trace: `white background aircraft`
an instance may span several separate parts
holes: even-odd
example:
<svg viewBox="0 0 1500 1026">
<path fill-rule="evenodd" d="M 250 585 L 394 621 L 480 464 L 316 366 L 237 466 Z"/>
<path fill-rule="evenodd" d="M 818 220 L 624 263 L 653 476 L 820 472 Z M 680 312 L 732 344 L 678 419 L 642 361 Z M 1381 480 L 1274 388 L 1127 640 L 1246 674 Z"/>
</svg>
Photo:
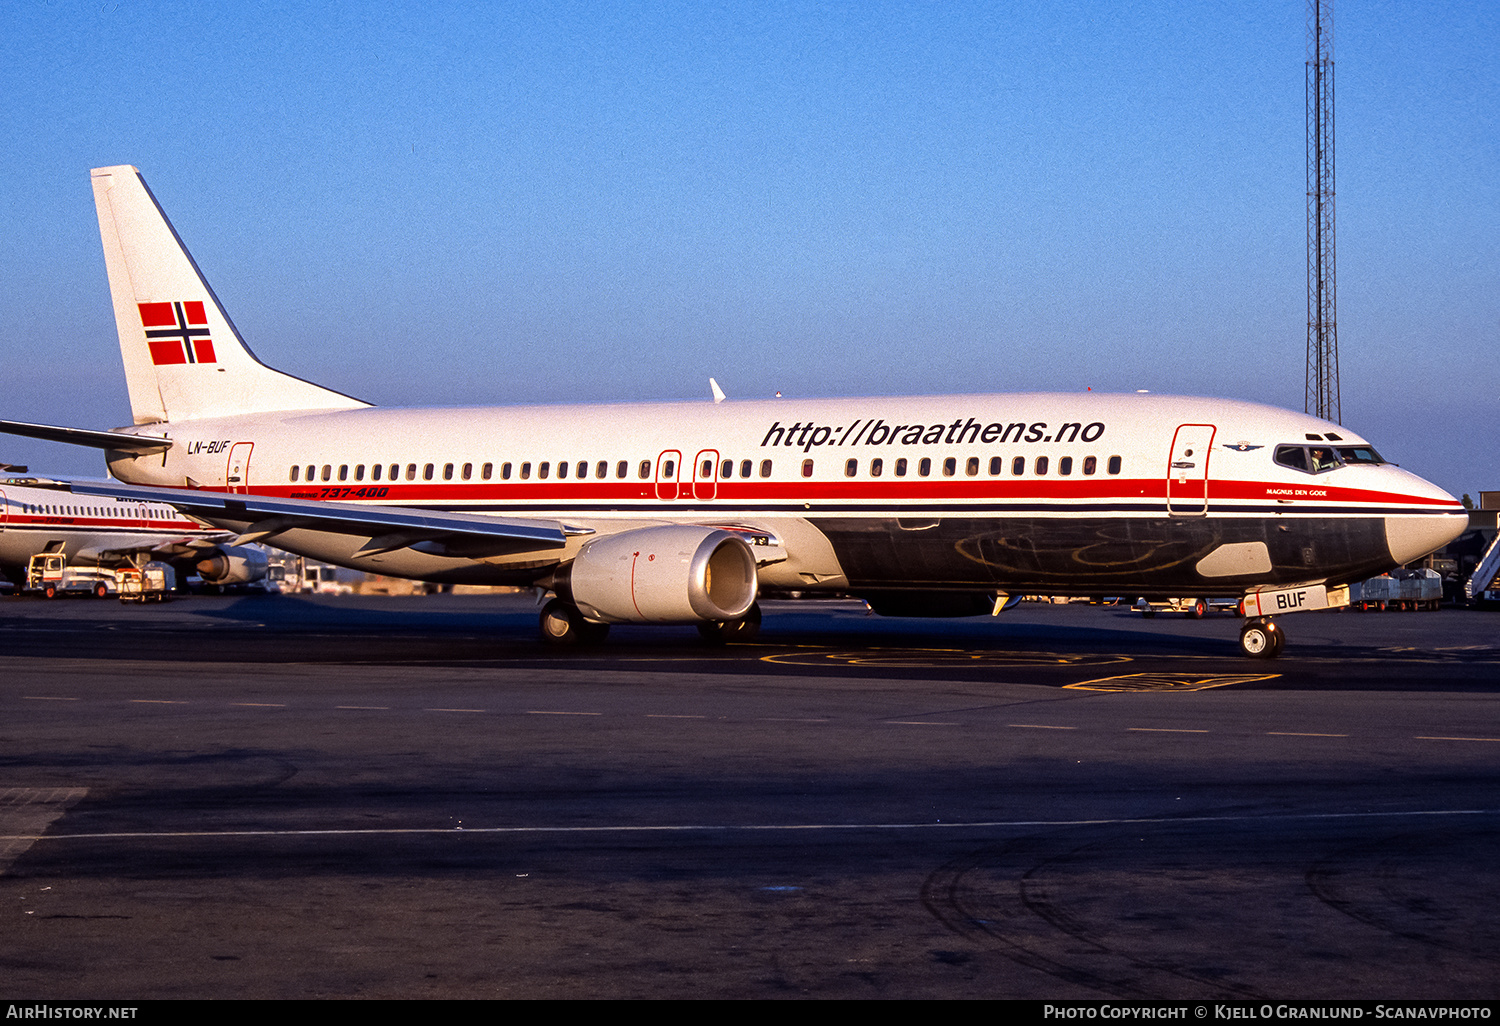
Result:
<svg viewBox="0 0 1500 1026">
<path fill-rule="evenodd" d="M 243 584 L 264 578 L 267 558 L 258 549 L 228 546 L 229 533 L 181 515 L 171 504 L 110 496 L 84 496 L 70 491 L 68 482 L 34 478 L 0 478 L 0 572 L 19 588 L 23 584 L 30 557 L 42 553 L 60 553 L 73 565 L 115 567 L 151 560 L 171 562 L 190 569 L 211 585 Z"/>
<path fill-rule="evenodd" d="M 1383 460 L 1365 438 L 1328 421 L 1250 403 L 1154 395 L 1022 394 L 821 400 L 437 409 L 381 409 L 261 365 L 246 346 L 134 167 L 96 169 L 92 180 L 135 425 L 107 432 L 5 422 L 5 431 L 104 448 L 112 477 L 138 487 L 78 485 L 74 490 L 164 500 L 210 522 L 308 557 L 388 575 L 437 581 L 536 585 L 555 595 L 542 612 L 543 636 L 560 642 L 600 635 L 610 622 L 695 623 L 710 637 L 746 635 L 758 624 L 757 595 L 790 590 L 856 594 L 882 614 L 963 615 L 1000 609 L 1019 593 L 1244 596 L 1253 614 L 1240 633 L 1247 654 L 1275 656 L 1283 638 L 1271 615 L 1347 602 L 1340 586 L 1425 555 L 1463 531 L 1467 516 L 1452 495 Z"/>
</svg>

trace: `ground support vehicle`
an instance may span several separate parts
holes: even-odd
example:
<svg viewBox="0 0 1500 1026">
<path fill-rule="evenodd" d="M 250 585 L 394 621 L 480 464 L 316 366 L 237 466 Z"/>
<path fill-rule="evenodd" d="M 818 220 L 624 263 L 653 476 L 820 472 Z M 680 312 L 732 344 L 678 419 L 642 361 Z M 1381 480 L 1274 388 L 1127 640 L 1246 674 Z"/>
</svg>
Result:
<svg viewBox="0 0 1500 1026">
<path fill-rule="evenodd" d="M 67 594 L 92 595 L 103 599 L 117 589 L 116 573 L 111 569 L 92 566 L 85 567 L 69 565 L 62 553 L 40 553 L 33 556 L 28 563 L 24 592 L 38 592 L 48 599 Z"/>
<path fill-rule="evenodd" d="M 1143 598 L 1137 600 L 1133 607 L 1145 617 L 1153 617 L 1159 612 L 1180 612 L 1192 618 L 1200 618 L 1211 612 L 1226 612 L 1239 613 L 1239 599 L 1233 598 Z"/>
<path fill-rule="evenodd" d="M 172 567 L 165 563 L 151 561 L 139 567 L 134 566 L 123 568 L 117 572 L 119 594 L 122 602 L 165 601 L 176 586 L 176 574 Z"/>
</svg>

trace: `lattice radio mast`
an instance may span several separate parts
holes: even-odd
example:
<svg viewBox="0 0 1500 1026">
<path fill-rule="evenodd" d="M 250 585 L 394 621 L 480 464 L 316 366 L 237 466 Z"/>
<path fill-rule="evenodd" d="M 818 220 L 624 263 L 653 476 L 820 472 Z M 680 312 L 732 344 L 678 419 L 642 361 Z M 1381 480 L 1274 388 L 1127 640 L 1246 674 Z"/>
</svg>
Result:
<svg viewBox="0 0 1500 1026">
<path fill-rule="evenodd" d="M 1341 424 L 1336 317 L 1336 258 L 1335 235 L 1333 0 L 1307 0 L 1306 123 L 1307 161 L 1307 263 L 1308 315 L 1305 411 Z"/>
</svg>

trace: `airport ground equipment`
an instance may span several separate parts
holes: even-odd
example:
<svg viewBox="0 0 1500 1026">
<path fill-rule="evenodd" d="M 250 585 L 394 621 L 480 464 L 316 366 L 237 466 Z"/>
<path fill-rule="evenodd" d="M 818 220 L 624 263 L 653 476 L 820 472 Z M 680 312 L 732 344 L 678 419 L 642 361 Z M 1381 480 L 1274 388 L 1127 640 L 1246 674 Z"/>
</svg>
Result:
<svg viewBox="0 0 1500 1026">
<path fill-rule="evenodd" d="M 82 567 L 68 564 L 65 555 L 58 553 L 38 553 L 29 560 L 24 591 L 41 593 L 47 599 L 66 594 L 92 595 L 103 599 L 118 589 L 115 570 L 94 566 Z"/>
<path fill-rule="evenodd" d="M 1412 570 L 1397 569 L 1361 583 L 1358 599 L 1353 603 L 1358 610 L 1435 610 L 1440 607 L 1442 598 L 1442 578 L 1436 571 L 1424 568 Z"/>
<path fill-rule="evenodd" d="M 1465 587 L 1466 598 L 1472 601 L 1477 601 L 1499 597 L 1491 589 L 1500 573 L 1500 534 L 1496 535 Z"/>
<path fill-rule="evenodd" d="M 1212 598 L 1150 598 L 1144 597 L 1137 600 L 1134 606 L 1144 617 L 1149 618 L 1160 612 L 1175 612 L 1182 613 L 1192 618 L 1201 618 L 1211 612 L 1238 612 L 1239 600 L 1235 598 L 1216 597 Z"/>
<path fill-rule="evenodd" d="M 165 563 L 153 561 L 138 567 L 126 567 L 117 572 L 120 600 L 126 602 L 165 601 L 176 586 L 176 575 L 172 567 Z"/>
</svg>

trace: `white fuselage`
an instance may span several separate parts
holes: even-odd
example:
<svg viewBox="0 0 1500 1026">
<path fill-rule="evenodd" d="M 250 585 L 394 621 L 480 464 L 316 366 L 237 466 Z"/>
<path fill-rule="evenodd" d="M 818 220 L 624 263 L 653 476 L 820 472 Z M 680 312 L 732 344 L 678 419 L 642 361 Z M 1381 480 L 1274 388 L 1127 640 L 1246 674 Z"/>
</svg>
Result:
<svg viewBox="0 0 1500 1026">
<path fill-rule="evenodd" d="M 536 579 L 590 536 L 663 523 L 721 524 L 762 531 L 785 547 L 786 559 L 760 569 L 763 587 L 877 593 L 907 589 L 1238 594 L 1254 586 L 1355 580 L 1425 554 L 1462 530 L 1464 512 L 1453 496 L 1402 469 L 1370 459 L 1302 469 L 1277 461 L 1278 446 L 1363 452 L 1369 443 L 1343 427 L 1309 416 L 1245 402 L 1171 396 L 1028 394 L 439 409 L 368 408 L 192 419 L 124 430 L 173 440 L 166 454 L 113 456 L 110 471 L 125 482 L 315 500 L 556 520 L 580 532 L 569 550 L 468 558 L 404 549 L 354 558 L 361 541 L 347 534 L 295 528 L 276 537 L 278 547 L 381 574 L 439 580 L 523 583 Z"/>
</svg>

